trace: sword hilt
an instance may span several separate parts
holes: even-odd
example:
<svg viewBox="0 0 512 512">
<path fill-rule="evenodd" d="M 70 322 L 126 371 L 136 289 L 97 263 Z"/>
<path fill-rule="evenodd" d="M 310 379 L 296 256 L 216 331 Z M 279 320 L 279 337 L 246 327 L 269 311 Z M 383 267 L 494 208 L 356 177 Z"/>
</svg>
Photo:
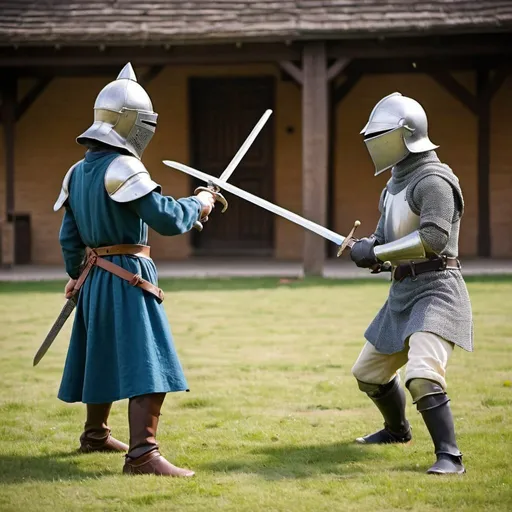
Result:
<svg viewBox="0 0 512 512">
<path fill-rule="evenodd" d="M 220 188 L 210 183 L 207 187 L 201 186 L 196 188 L 194 192 L 196 194 L 202 191 L 208 192 L 212 194 L 216 202 L 220 202 L 223 206 L 221 213 L 224 213 L 228 208 L 228 203 L 227 201 L 220 191 Z"/>
<path fill-rule="evenodd" d="M 354 223 L 354 225 L 349 233 L 341 245 L 337 253 L 337 257 L 340 257 L 344 251 L 347 247 L 351 248 L 354 244 L 356 240 L 353 236 L 358 226 L 359 227 L 361 223 L 358 219 Z"/>
<path fill-rule="evenodd" d="M 393 267 L 390 261 L 386 261 L 382 263 L 383 264 L 379 263 L 371 268 L 371 273 L 373 274 L 377 274 L 383 272 L 391 272 L 393 271 Z"/>
<path fill-rule="evenodd" d="M 208 192 L 212 194 L 216 202 L 220 202 L 223 207 L 220 213 L 224 213 L 228 208 L 228 202 L 221 192 L 220 193 L 220 188 L 210 183 L 207 187 L 202 186 L 195 188 L 194 194 L 204 191 Z M 203 225 L 201 221 L 196 221 L 193 227 L 200 232 L 203 230 Z"/>
</svg>

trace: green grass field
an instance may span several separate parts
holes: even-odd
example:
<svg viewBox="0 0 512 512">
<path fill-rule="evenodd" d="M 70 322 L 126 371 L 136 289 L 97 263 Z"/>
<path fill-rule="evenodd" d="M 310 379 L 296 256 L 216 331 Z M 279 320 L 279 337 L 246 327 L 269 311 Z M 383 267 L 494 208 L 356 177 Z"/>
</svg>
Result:
<svg viewBox="0 0 512 512">
<path fill-rule="evenodd" d="M 143 510 L 308 511 L 383 511 L 512 510 L 512 279 L 470 279 L 468 283 L 474 311 L 476 352 L 455 351 L 448 369 L 449 392 L 467 472 L 463 477 L 435 477 L 423 473 L 435 459 L 430 440 L 416 408 L 409 402 L 408 411 L 415 439 L 407 446 L 367 447 L 355 445 L 352 440 L 383 425 L 377 410 L 358 389 L 350 369 L 363 343 L 363 331 L 387 296 L 388 282 L 311 280 L 280 284 L 275 279 L 205 280 L 164 281 L 165 305 L 192 392 L 167 395 L 159 433 L 162 452 L 171 462 L 196 470 L 196 477 L 187 480 L 122 476 L 123 456 L 99 454 L 79 455 L 76 451 L 84 419 L 83 404 L 65 404 L 56 399 L 72 321 L 68 323 L 40 364 L 33 369 L 32 358 L 63 303 L 62 283 L 0 283 L 0 511 L 139 511 Z M 110 422 L 115 437 L 128 441 L 127 401 L 115 404 Z"/>
</svg>

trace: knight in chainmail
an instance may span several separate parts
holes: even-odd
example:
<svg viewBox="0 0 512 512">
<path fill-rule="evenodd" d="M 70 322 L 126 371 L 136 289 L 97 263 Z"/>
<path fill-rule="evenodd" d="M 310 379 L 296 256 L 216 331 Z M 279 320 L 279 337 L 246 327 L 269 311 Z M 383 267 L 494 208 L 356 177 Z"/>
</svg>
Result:
<svg viewBox="0 0 512 512">
<path fill-rule="evenodd" d="M 461 453 L 456 442 L 454 423 L 446 390 L 445 374 L 448 360 L 456 345 L 468 351 L 473 351 L 473 327 L 471 305 L 458 258 L 458 244 L 460 221 L 464 211 L 464 202 L 458 179 L 449 167 L 440 161 L 428 136 L 426 112 L 418 102 L 399 93 L 393 93 L 378 102 L 361 133 L 375 167 L 375 175 L 391 168 L 391 177 L 381 195 L 379 206 L 381 216 L 374 235 L 357 241 L 351 251 L 351 257 L 358 267 L 371 268 L 374 272 L 392 270 L 392 283 L 387 301 L 365 332 L 366 342 L 352 370 L 361 391 L 366 392 L 384 417 L 384 429 L 357 439 L 362 444 L 406 443 L 411 440 L 411 429 L 405 415 L 405 393 L 400 384 L 399 369 L 406 365 L 405 384 L 425 423 L 433 441 L 437 460 L 427 472 L 431 474 L 460 474 L 465 472 Z"/>
</svg>

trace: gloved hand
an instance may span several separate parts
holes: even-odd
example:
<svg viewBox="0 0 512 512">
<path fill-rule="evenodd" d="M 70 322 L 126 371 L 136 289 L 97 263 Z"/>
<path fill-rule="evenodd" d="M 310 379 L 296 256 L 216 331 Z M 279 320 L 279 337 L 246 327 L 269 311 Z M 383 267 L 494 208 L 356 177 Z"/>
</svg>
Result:
<svg viewBox="0 0 512 512">
<path fill-rule="evenodd" d="M 351 249 L 350 255 L 351 259 L 355 262 L 358 267 L 363 268 L 371 268 L 380 263 L 376 257 L 374 251 L 374 246 L 378 244 L 377 239 L 373 236 L 367 237 L 361 239 L 356 242 Z"/>
<path fill-rule="evenodd" d="M 215 204 L 215 198 L 213 194 L 209 192 L 205 191 L 200 191 L 196 196 L 203 206 L 201 214 L 201 220 L 206 221 L 209 215 L 213 209 Z"/>
</svg>

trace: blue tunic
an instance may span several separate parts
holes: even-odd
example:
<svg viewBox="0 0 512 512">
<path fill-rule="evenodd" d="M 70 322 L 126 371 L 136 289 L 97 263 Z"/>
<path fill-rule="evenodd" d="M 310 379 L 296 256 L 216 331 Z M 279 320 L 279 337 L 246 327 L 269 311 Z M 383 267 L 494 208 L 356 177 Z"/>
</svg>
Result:
<svg viewBox="0 0 512 512">
<path fill-rule="evenodd" d="M 163 307 L 153 295 L 131 285 L 126 281 L 98 267 L 93 268 L 80 292 L 68 352 L 58 397 L 65 402 L 105 403 L 150 393 L 182 391 L 189 389 L 173 343 L 171 331 Z M 86 247 L 96 247 L 120 244 L 147 244 L 148 225 L 161 234 L 171 236 L 188 232 L 200 216 L 201 203 L 194 197 L 175 200 L 156 191 L 132 202 L 118 203 L 111 199 L 105 189 L 104 178 L 106 168 L 120 153 L 107 151 L 86 153 L 84 160 L 76 166 L 71 176 L 68 200 L 59 236 L 67 272 L 73 278 L 77 278 Z M 152 259 L 121 255 L 106 257 L 111 261 L 157 285 L 157 272 Z"/>
</svg>

